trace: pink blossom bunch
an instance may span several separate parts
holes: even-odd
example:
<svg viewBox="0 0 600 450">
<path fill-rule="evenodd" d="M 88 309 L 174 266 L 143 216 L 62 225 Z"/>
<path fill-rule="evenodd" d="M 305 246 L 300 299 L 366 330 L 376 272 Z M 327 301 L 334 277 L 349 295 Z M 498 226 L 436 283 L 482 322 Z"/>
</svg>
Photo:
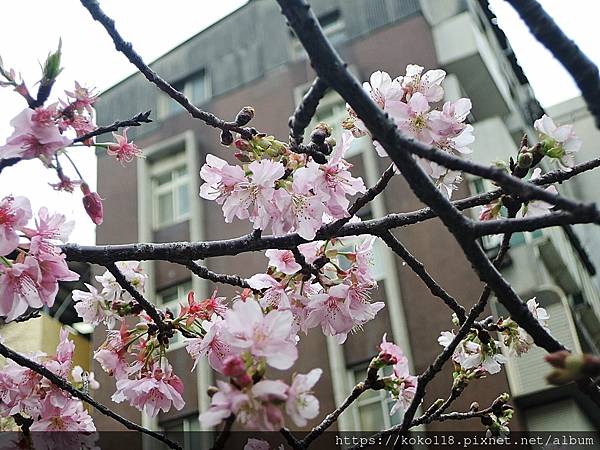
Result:
<svg viewBox="0 0 600 450">
<path fill-rule="evenodd" d="M 75 281 L 80 277 L 68 268 L 65 258 L 57 244 L 66 241 L 73 227 L 74 222 L 67 222 L 63 214 L 52 214 L 44 207 L 40 208 L 33 228 L 27 227 L 32 215 L 30 201 L 24 197 L 7 196 L 0 200 L 0 268 L 0 316 L 4 316 L 8 322 L 23 314 L 28 308 L 52 307 L 58 290 L 58 281 Z"/>
<path fill-rule="evenodd" d="M 72 397 L 45 378 L 35 372 L 12 361 L 8 360 L 0 373 L 0 389 L 3 393 L 0 397 L 0 415 L 5 416 L 19 414 L 32 419 L 31 431 L 70 431 L 91 432 L 96 431 L 92 419 L 84 408 L 81 401 Z M 59 342 L 55 355 L 50 357 L 40 352 L 27 356 L 60 377 L 67 378 L 70 374 L 74 347 L 73 342 L 68 339 L 69 333 L 65 329 L 61 329 Z"/>
<path fill-rule="evenodd" d="M 252 222 L 255 229 L 265 230 L 270 228 L 275 235 L 284 235 L 291 232 L 296 232 L 305 239 L 310 240 L 314 238 L 318 229 L 332 220 L 346 217 L 350 197 L 366 190 L 362 179 L 352 177 L 349 169 L 353 166 L 343 159 L 352 142 L 352 136 L 346 136 L 337 146 L 326 164 L 318 164 L 308 156 L 292 154 L 284 144 L 267 147 L 268 151 L 260 144 L 247 141 L 252 150 L 247 152 L 246 159 L 253 158 L 251 162 L 242 166 L 229 164 L 225 161 L 209 154 L 199 174 L 205 182 L 200 189 L 200 197 L 214 201 L 222 205 L 225 221 L 229 223 L 235 218 Z"/>
<path fill-rule="evenodd" d="M 473 127 L 465 122 L 471 110 L 471 100 L 464 98 L 439 104 L 445 94 L 441 85 L 447 73 L 439 69 L 426 71 L 420 66 L 412 64 L 407 66 L 405 75 L 392 79 L 388 73 L 379 71 L 373 73 L 370 78 L 363 86 L 377 104 L 389 114 L 403 134 L 423 144 L 432 146 L 452 154 L 460 156 L 472 153 L 468 146 L 474 141 Z M 419 159 L 419 163 L 445 196 L 450 197 L 461 181 L 460 173 L 448 169 L 430 161 Z M 356 137 L 367 136 L 369 132 L 363 122 L 350 107 L 347 108 L 350 116 L 342 125 Z M 374 145 L 379 156 L 386 156 L 385 149 L 375 140 Z"/>
<path fill-rule="evenodd" d="M 500 319 L 497 324 L 498 327 L 501 332 L 501 340 L 503 344 L 508 350 L 509 354 L 519 356 L 527 352 L 533 347 L 534 343 L 533 338 L 513 320 L 510 318 L 505 319 Z M 527 301 L 527 306 L 532 315 L 544 328 L 548 330 L 548 325 L 549 315 L 545 308 L 540 307 L 535 297 Z"/>
<path fill-rule="evenodd" d="M 312 390 L 322 374 L 321 369 L 313 369 L 307 374 L 294 374 L 291 386 L 280 380 L 273 380 L 263 379 L 243 385 L 232 382 L 217 381 L 217 391 L 212 397 L 210 408 L 200 415 L 200 421 L 206 426 L 214 426 L 233 414 L 244 428 L 272 431 L 280 430 L 284 425 L 284 410 L 297 426 L 304 426 L 319 414 L 319 401 L 313 394 Z"/>
<path fill-rule="evenodd" d="M 298 248 L 306 261 L 314 262 L 318 257 L 325 258 L 325 262 L 316 273 L 306 274 L 295 260 L 292 252 L 285 250 L 268 250 L 267 255 L 270 267 L 268 274 L 256 274 L 248 280 L 251 287 L 259 291 L 258 300 L 263 308 L 291 312 L 295 329 L 307 332 L 309 328 L 320 327 L 325 335 L 335 336 L 338 342 L 342 343 L 346 340 L 348 333 L 373 319 L 384 306 L 383 302 L 370 302 L 370 291 L 377 286 L 371 274 L 371 256 L 374 237 L 361 238 L 354 244 L 340 240 L 303 244 Z"/>
<path fill-rule="evenodd" d="M 86 283 L 87 291 L 74 290 L 72 294 L 76 310 L 84 322 L 95 326 L 104 322 L 110 329 L 114 328 L 116 322 L 122 320 L 125 315 L 142 312 L 137 303 L 133 302 L 132 296 L 117 283 L 114 276 L 107 270 L 103 275 L 95 277 L 101 288 L 100 292 L 93 286 Z M 116 262 L 116 265 L 129 283 L 143 294 L 147 276 L 143 271 L 139 262 L 135 261 Z"/>
<path fill-rule="evenodd" d="M 560 167 L 565 170 L 570 170 L 573 166 L 575 162 L 575 154 L 581 149 L 582 141 L 575 133 L 572 125 L 565 125 L 557 126 L 551 117 L 544 115 L 534 122 L 534 127 L 539 133 L 542 146 L 545 155 L 555 160 Z"/>
</svg>

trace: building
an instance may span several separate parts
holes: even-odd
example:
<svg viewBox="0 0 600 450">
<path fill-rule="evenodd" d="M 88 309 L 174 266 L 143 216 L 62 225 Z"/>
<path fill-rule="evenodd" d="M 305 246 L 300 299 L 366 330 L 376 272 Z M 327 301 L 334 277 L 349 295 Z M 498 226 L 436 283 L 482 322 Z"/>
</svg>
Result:
<svg viewBox="0 0 600 450">
<path fill-rule="evenodd" d="M 311 2 L 328 36 L 359 78 L 365 80 L 376 69 L 399 75 L 410 62 L 449 72 L 445 85 L 448 98 L 471 97 L 474 105 L 471 119 L 476 131 L 475 159 L 484 162 L 514 154 L 523 132 L 532 135 L 531 124 L 542 113 L 506 39 L 484 2 L 460 0 L 315 0 Z M 230 152 L 219 144 L 218 132 L 190 118 L 184 110 L 136 73 L 102 94 L 97 106 L 98 123 L 108 123 L 152 108 L 156 122 L 130 131 L 147 156 L 123 168 L 99 150 L 98 157 L 98 190 L 105 199 L 105 222 L 97 231 L 97 243 L 196 241 L 235 237 L 250 231 L 249 223 L 238 222 L 225 226 L 219 206 L 199 199 L 199 170 L 208 152 L 233 160 Z M 190 97 L 193 103 L 224 118 L 233 118 L 242 106 L 251 105 L 257 110 L 253 125 L 284 140 L 288 134 L 287 119 L 314 76 L 302 47 L 287 27 L 274 1 L 254 0 L 156 60 L 151 67 Z M 448 310 L 399 259 L 378 242 L 374 261 L 380 288 L 374 298 L 385 298 L 386 308 L 358 334 L 350 336 L 342 348 L 316 330 L 300 340 L 300 358 L 293 370 L 302 373 L 317 365 L 325 371 L 316 388 L 323 413 L 333 410 L 360 379 L 384 331 L 405 349 L 415 374 L 423 371 L 441 350 L 436 341 L 439 333 L 452 327 Z M 536 295 L 558 317 L 550 328 L 572 348 L 587 348 L 574 311 L 582 301 L 595 313 L 598 298 L 589 269 L 561 230 L 547 230 L 536 233 L 517 235 L 504 271 L 524 297 Z M 512 429 L 532 429 L 567 417 L 588 426 L 595 420 L 583 405 L 586 399 L 566 400 L 565 409 L 538 407 L 562 397 L 543 384 L 540 353 L 511 364 L 503 373 L 473 383 L 454 407 L 464 411 L 474 399 L 487 406 L 501 392 L 513 390 L 517 410 Z M 474 303 L 483 289 L 453 238 L 436 219 L 420 225 L 397 230 L 397 237 L 427 266 L 433 277 L 466 306 Z M 166 430 L 198 430 L 197 411 L 206 409 L 210 399 L 204 394 L 212 376 L 205 366 L 191 372 L 192 363 L 181 343 L 172 344 L 169 359 L 186 384 L 186 407 L 181 411 L 171 411 L 152 422 L 128 406 L 112 404 L 124 416 Z M 150 275 L 149 298 L 160 305 L 175 305 L 191 287 L 202 296 L 212 292 L 213 286 L 175 265 L 161 262 L 146 265 Z M 390 402 L 375 392 L 364 395 L 336 424 L 346 430 L 376 430 L 398 423 L 399 417 L 389 417 Z M 376 199 L 362 217 L 378 217 L 390 212 L 414 210 L 422 206 L 398 176 L 385 193 Z M 249 276 L 264 269 L 266 260 L 262 255 L 247 254 L 204 261 L 212 271 Z M 376 156 L 364 139 L 349 159 L 354 165 L 354 173 L 362 175 L 367 185 L 373 185 L 389 162 Z M 345 115 L 345 103 L 332 91 L 323 98 L 315 120 L 338 124 Z M 450 392 L 451 378 L 449 367 L 428 388 L 426 405 Z M 464 196 L 486 187 L 481 180 L 469 179 L 455 195 Z M 100 401 L 110 403 L 110 379 L 98 376 L 105 388 L 97 396 Z M 481 430 L 479 421 L 464 421 L 451 425 L 451 429 Z M 95 418 L 99 430 L 119 427 L 103 417 Z M 448 430 L 448 424 L 433 423 L 428 430 Z M 94 334 L 95 346 L 103 342 L 103 333 Z M 484 243 L 491 251 L 497 243 L 490 238 Z M 220 292 L 232 294 L 232 289 L 220 286 Z M 565 271 L 573 274 L 566 282 Z"/>
</svg>

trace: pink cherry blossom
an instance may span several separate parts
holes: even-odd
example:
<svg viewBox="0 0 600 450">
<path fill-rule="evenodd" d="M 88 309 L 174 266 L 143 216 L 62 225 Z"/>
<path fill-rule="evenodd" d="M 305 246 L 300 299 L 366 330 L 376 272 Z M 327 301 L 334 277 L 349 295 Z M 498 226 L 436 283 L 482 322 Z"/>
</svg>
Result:
<svg viewBox="0 0 600 450">
<path fill-rule="evenodd" d="M 390 112 L 400 130 L 419 141 L 425 144 L 431 144 L 434 138 L 431 120 L 429 116 L 430 107 L 427 98 L 419 92 L 416 92 L 407 103 L 397 103 L 390 107 Z"/>
<path fill-rule="evenodd" d="M 210 366 L 217 371 L 222 373 L 224 369 L 224 362 L 226 358 L 236 353 L 232 347 L 223 337 L 223 333 L 224 321 L 220 316 L 214 315 L 211 321 L 203 321 L 202 326 L 206 333 L 204 337 L 200 338 L 192 338 L 187 340 L 186 349 L 194 361 L 194 369 L 200 357 L 207 355 Z"/>
<path fill-rule="evenodd" d="M 34 421 L 30 428 L 31 431 L 59 431 L 94 432 L 96 430 L 91 417 L 83 407 L 82 401 L 70 398 L 64 405 L 57 407 L 51 403 L 49 397 L 41 401 L 41 406 L 39 419 Z"/>
<path fill-rule="evenodd" d="M 97 100 L 98 96 L 93 93 L 94 89 L 90 89 L 82 86 L 75 80 L 75 89 L 72 91 L 65 91 L 68 97 L 75 99 L 71 106 L 81 114 L 85 109 L 89 114 L 94 114 L 93 105 Z"/>
<path fill-rule="evenodd" d="M 390 415 L 394 415 L 397 411 L 405 412 L 409 408 L 415 397 L 418 383 L 418 379 L 416 376 L 408 375 L 400 379 L 398 386 L 398 394 L 396 398 L 396 403 L 392 407 L 390 411 Z"/>
<path fill-rule="evenodd" d="M 575 159 L 575 153 L 581 149 L 582 143 L 581 139 L 576 135 L 573 129 L 573 125 L 567 125 L 557 126 L 553 120 L 548 115 L 544 115 L 534 122 L 534 128 L 540 133 L 543 146 L 546 151 L 546 155 L 557 160 L 558 164 L 565 170 L 569 170 L 574 165 Z"/>
<path fill-rule="evenodd" d="M 248 403 L 243 406 L 238 413 L 238 420 L 247 428 L 268 431 L 275 431 L 281 429 L 284 424 L 284 419 L 282 411 L 275 403 L 279 404 L 287 399 L 287 394 L 289 387 L 283 382 L 279 380 L 262 380 L 251 387 L 248 391 Z"/>
<path fill-rule="evenodd" d="M 281 310 L 290 308 L 290 301 L 289 294 L 285 280 L 279 281 L 267 274 L 256 274 L 248 279 L 247 281 L 251 288 L 259 290 L 266 289 L 261 295 L 259 302 L 262 307 L 266 309 L 268 308 Z"/>
<path fill-rule="evenodd" d="M 329 288 L 328 292 L 310 296 L 308 307 L 310 311 L 306 320 L 307 324 L 310 328 L 320 325 L 324 334 L 330 336 L 336 336 L 341 344 L 346 340 L 347 333 L 351 331 L 354 325 L 349 306 L 350 302 L 348 295 L 349 285 L 341 284 Z"/>
<path fill-rule="evenodd" d="M 380 352 L 378 356 L 379 360 L 383 362 L 388 365 L 394 365 L 398 363 L 407 363 L 407 359 L 403 352 L 399 346 L 391 342 L 387 342 L 386 338 L 388 334 L 384 334 L 382 338 L 382 342 L 380 343 L 379 348 Z"/>
<path fill-rule="evenodd" d="M 72 298 L 75 303 L 74 307 L 80 317 L 82 318 L 84 322 L 95 326 L 103 322 L 106 322 L 110 329 L 114 326 L 115 318 L 111 311 L 108 309 L 107 302 L 94 286 L 84 283 L 89 292 L 78 290 L 74 290 L 72 293 Z"/>
<path fill-rule="evenodd" d="M 335 220 L 349 215 L 347 211 L 350 201 L 348 197 L 353 196 L 359 193 L 364 193 L 366 190 L 362 177 L 354 178 L 349 169 L 353 166 L 343 159 L 345 153 L 350 147 L 354 139 L 350 132 L 345 132 L 342 136 L 341 141 L 336 147 L 331 157 L 327 163 L 319 166 L 320 171 L 314 181 L 314 188 L 324 194 L 326 197 L 325 203 L 329 213 Z"/>
<path fill-rule="evenodd" d="M 294 174 L 291 194 L 282 189 L 277 190 L 277 196 L 274 200 L 280 213 L 277 218 L 274 218 L 273 231 L 275 235 L 281 235 L 293 230 L 306 240 L 312 240 L 316 236 L 316 232 L 323 224 L 323 216 L 326 211 L 324 203 L 328 197 L 320 193 L 316 194 L 313 192 L 314 180 L 319 176 L 319 166 L 316 164 L 311 164 L 297 170 Z"/>
<path fill-rule="evenodd" d="M 275 269 L 283 273 L 288 275 L 292 275 L 296 273 L 303 268 L 296 262 L 292 250 L 280 250 L 272 249 L 266 251 L 265 254 L 269 260 L 269 265 L 275 267 Z"/>
<path fill-rule="evenodd" d="M 112 133 L 115 140 L 116 140 L 116 144 L 109 144 L 107 148 L 107 154 L 114 157 L 123 165 L 132 161 L 137 157 L 143 157 L 143 152 L 132 142 L 128 142 L 127 132 L 129 128 L 125 128 L 121 135 L 114 132 Z"/>
<path fill-rule="evenodd" d="M 316 367 L 307 374 L 296 374 L 287 392 L 286 408 L 286 412 L 296 425 L 300 427 L 306 426 L 308 420 L 314 419 L 319 414 L 319 400 L 312 394 L 312 389 L 322 375 L 322 370 Z"/>
<path fill-rule="evenodd" d="M 29 200 L 24 197 L 16 197 L 8 196 L 0 200 L 0 256 L 7 255 L 16 249 L 19 243 L 19 238 L 17 231 L 26 225 L 32 216 L 31 208 Z"/>
<path fill-rule="evenodd" d="M 547 328 L 548 326 L 549 315 L 545 308 L 539 307 L 539 303 L 536 300 L 536 296 L 527 301 L 527 307 L 534 317 L 543 327 Z"/>
<path fill-rule="evenodd" d="M 426 98 L 428 102 L 435 102 L 440 101 L 443 97 L 444 92 L 441 84 L 445 77 L 446 72 L 440 69 L 429 70 L 423 74 L 424 67 L 415 64 L 411 64 L 406 66 L 406 74 L 402 77 L 398 77 L 397 81 L 401 84 L 402 88 L 405 90 L 406 98 L 409 99 L 416 93 L 420 93 Z"/>
<path fill-rule="evenodd" d="M 225 315 L 225 322 L 223 331 L 224 339 L 235 349 L 241 352 L 247 351 L 255 357 L 264 358 L 267 364 L 277 369 L 284 370 L 290 368 L 299 355 L 295 343 L 295 336 L 291 335 L 293 320 L 291 312 L 274 310 L 265 315 L 257 302 L 250 300 L 244 302 L 238 300 Z"/>
<path fill-rule="evenodd" d="M 387 72 L 377 71 L 371 74 L 369 82 L 363 83 L 363 88 L 370 94 L 372 98 L 382 109 L 386 110 L 386 107 L 392 102 L 401 102 L 404 95 L 404 91 L 400 83 L 397 79 L 393 80 Z"/>
<path fill-rule="evenodd" d="M 253 223 L 254 228 L 264 230 L 270 225 L 272 217 L 274 213 L 274 208 L 271 203 L 275 190 L 275 182 L 283 176 L 285 172 L 285 168 L 281 163 L 268 160 L 261 160 L 250 163 L 248 167 L 252 174 L 250 177 L 236 185 L 233 191 L 223 204 L 223 210 L 226 222 L 230 223 L 235 216 L 241 219 L 248 219 Z"/>
<path fill-rule="evenodd" d="M 145 411 L 149 416 L 154 417 L 158 415 L 159 411 L 168 412 L 172 406 L 181 411 L 185 403 L 182 396 L 183 390 L 183 385 L 179 377 L 173 374 L 171 366 L 167 363 L 161 368 L 156 362 L 151 369 L 139 378 L 133 379 L 129 379 L 125 378 L 117 380 L 116 386 L 117 390 L 112 398 L 115 402 L 119 403 L 127 399 L 131 405 L 141 411 Z"/>
<path fill-rule="evenodd" d="M 233 191 L 236 185 L 242 182 L 246 179 L 245 173 L 241 167 L 227 164 L 227 162 L 209 153 L 206 157 L 206 163 L 201 167 L 200 176 L 205 182 L 200 188 L 200 197 L 210 200 L 216 200 L 218 204 L 222 204 L 225 200 Z"/>
<path fill-rule="evenodd" d="M 6 316 L 7 321 L 11 321 L 26 311 L 28 307 L 37 308 L 53 303 L 54 299 L 45 297 L 41 287 L 42 275 L 38 262 L 33 256 L 26 256 L 22 261 L 13 263 L 11 266 L 0 265 L 0 316 Z"/>
<path fill-rule="evenodd" d="M 13 119 L 10 123 L 14 130 L 13 134 L 9 137 L 5 145 L 0 147 L 0 159 L 16 157 L 24 159 L 30 159 L 40 157 L 44 158 L 47 162 L 58 150 L 70 145 L 72 141 L 66 137 L 61 135 L 57 126 L 52 123 L 34 121 L 34 116 L 35 112 L 29 108 L 26 108 Z"/>
<path fill-rule="evenodd" d="M 233 414 L 237 414 L 242 406 L 246 404 L 249 399 L 248 395 L 234 387 L 230 384 L 220 380 L 215 381 L 219 390 L 213 396 L 211 400 L 211 405 L 209 409 L 199 415 L 200 422 L 206 427 L 214 427 Z"/>
</svg>

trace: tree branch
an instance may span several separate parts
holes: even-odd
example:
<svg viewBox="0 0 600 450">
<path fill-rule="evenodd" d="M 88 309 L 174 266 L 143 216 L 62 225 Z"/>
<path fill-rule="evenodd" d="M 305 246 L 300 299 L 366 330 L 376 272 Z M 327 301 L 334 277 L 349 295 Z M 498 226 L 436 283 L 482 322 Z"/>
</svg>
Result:
<svg viewBox="0 0 600 450">
<path fill-rule="evenodd" d="M 596 127 L 600 129 L 600 74 L 598 68 L 581 50 L 574 41 L 567 37 L 561 29 L 545 11 L 536 0 L 507 0 L 518 13 L 538 41 L 542 43 L 565 68 L 574 79 L 582 94 L 592 115 L 596 121 Z"/>
<path fill-rule="evenodd" d="M 167 444 L 171 449 L 182 450 L 180 445 L 161 434 L 147 429 L 122 417 L 104 405 L 98 402 L 85 393 L 75 388 L 66 380 L 55 374 L 45 367 L 14 351 L 10 349 L 0 342 L 0 354 L 6 358 L 10 359 L 22 366 L 30 369 L 46 378 L 59 388 L 67 392 L 73 396 L 89 404 L 95 408 L 101 413 L 121 423 L 128 429 L 144 433 Z"/>
<path fill-rule="evenodd" d="M 116 131 L 120 128 L 127 127 L 135 127 L 140 126 L 144 123 L 150 123 L 153 121 L 149 118 L 152 111 L 147 111 L 139 114 L 128 120 L 120 121 L 116 121 L 112 124 L 104 127 L 99 127 L 95 130 L 91 132 L 76 138 L 73 142 L 84 142 L 89 139 L 93 137 L 98 136 L 110 132 Z"/>
</svg>

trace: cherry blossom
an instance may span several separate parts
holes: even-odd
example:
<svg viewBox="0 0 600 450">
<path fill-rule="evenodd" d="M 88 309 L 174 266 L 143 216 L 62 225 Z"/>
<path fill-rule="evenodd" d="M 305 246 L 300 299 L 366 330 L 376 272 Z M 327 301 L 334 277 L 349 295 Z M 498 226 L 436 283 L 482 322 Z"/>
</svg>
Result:
<svg viewBox="0 0 600 450">
<path fill-rule="evenodd" d="M 314 419 L 319 414 L 319 401 L 312 393 L 312 389 L 322 375 L 322 370 L 318 368 L 312 370 L 307 374 L 296 374 L 287 392 L 286 407 L 286 412 L 296 425 L 302 427 L 306 426 L 308 420 Z"/>
<path fill-rule="evenodd" d="M 44 116 L 36 116 L 32 109 L 26 108 L 13 119 L 9 124 L 14 127 L 14 132 L 7 140 L 6 144 L 0 147 L 0 159 L 18 157 L 24 159 L 29 159 L 41 157 L 48 163 L 50 159 L 57 151 L 70 145 L 72 141 L 65 136 L 61 135 L 57 126 L 52 122 L 48 123 L 45 119 L 41 122 L 34 119 Z"/>
<path fill-rule="evenodd" d="M 402 101 L 404 95 L 404 91 L 398 79 L 393 80 L 387 72 L 377 71 L 371 74 L 369 82 L 363 83 L 363 88 L 370 94 L 373 99 L 384 111 L 391 102 L 398 102 Z"/>
<path fill-rule="evenodd" d="M 553 120 L 548 116 L 544 114 L 542 117 L 534 122 L 534 128 L 540 133 L 541 143 L 545 152 L 546 156 L 556 160 L 560 167 L 565 170 L 569 170 L 573 167 L 575 160 L 575 153 L 581 149 L 582 143 L 580 139 L 575 133 L 572 125 L 567 125 L 557 126 Z"/>
<path fill-rule="evenodd" d="M 291 335 L 293 319 L 291 312 L 274 310 L 264 315 L 260 306 L 256 301 L 248 301 L 244 302 L 238 300 L 225 314 L 225 320 L 223 334 L 226 341 L 236 350 L 242 352 L 248 352 L 255 357 L 264 358 L 267 364 L 277 369 L 284 370 L 289 368 L 299 356 L 295 343 L 295 336 Z"/>
<path fill-rule="evenodd" d="M 227 418 L 233 414 L 237 414 L 242 406 L 248 402 L 249 398 L 247 394 L 241 391 L 230 384 L 220 380 L 215 381 L 219 390 L 212 396 L 211 405 L 209 409 L 199 415 L 199 419 L 202 424 L 207 427 L 212 427 L 217 425 L 223 420 Z"/>
<path fill-rule="evenodd" d="M 194 368 L 201 356 L 207 355 L 209 363 L 212 368 L 222 373 L 224 369 L 224 362 L 227 357 L 236 354 L 231 346 L 223 337 L 223 332 L 224 322 L 221 317 L 214 315 L 211 321 L 202 321 L 202 327 L 206 333 L 203 338 L 192 338 L 187 340 L 186 349 L 194 361 Z"/>
<path fill-rule="evenodd" d="M 348 333 L 352 330 L 354 323 L 350 310 L 350 300 L 348 296 L 349 285 L 341 284 L 332 287 L 325 293 L 317 294 L 310 297 L 308 305 L 309 313 L 306 320 L 308 327 L 314 327 L 320 325 L 324 334 L 330 336 L 336 336 L 339 343 L 343 343 L 346 339 Z"/>
<path fill-rule="evenodd" d="M 127 132 L 129 128 L 125 128 L 121 135 L 114 132 L 112 134 L 116 141 L 116 144 L 108 144 L 107 149 L 107 154 L 113 156 L 123 165 L 131 162 L 134 158 L 143 156 L 143 152 L 132 142 L 128 142 Z"/>
<path fill-rule="evenodd" d="M 290 275 L 294 274 L 301 270 L 302 267 L 296 262 L 292 250 L 278 250 L 272 249 L 266 251 L 265 254 L 269 260 L 269 265 L 275 267 L 275 269 L 285 274 Z"/>
<path fill-rule="evenodd" d="M 440 101 L 443 97 L 444 92 L 441 84 L 447 73 L 441 69 L 429 70 L 423 74 L 424 67 L 414 64 L 409 64 L 406 68 L 406 75 L 396 79 L 405 91 L 406 98 L 410 99 L 417 93 L 422 94 L 428 102 L 435 102 Z"/>
<path fill-rule="evenodd" d="M 167 412 L 173 407 L 178 410 L 182 409 L 185 403 L 182 396 L 183 390 L 183 385 L 179 377 L 173 374 L 171 366 L 167 363 L 162 365 L 162 367 L 155 363 L 151 369 L 139 378 L 132 379 L 124 378 L 117 380 L 116 386 L 117 390 L 112 398 L 117 404 L 124 400 L 128 400 L 130 404 L 139 410 L 143 411 L 151 417 L 155 417 L 160 411 Z"/>
<path fill-rule="evenodd" d="M 8 196 L 0 200 L 0 256 L 7 255 L 17 248 L 19 241 L 18 230 L 28 223 L 32 216 L 31 206 L 29 200 L 25 197 L 16 197 Z"/>
</svg>

